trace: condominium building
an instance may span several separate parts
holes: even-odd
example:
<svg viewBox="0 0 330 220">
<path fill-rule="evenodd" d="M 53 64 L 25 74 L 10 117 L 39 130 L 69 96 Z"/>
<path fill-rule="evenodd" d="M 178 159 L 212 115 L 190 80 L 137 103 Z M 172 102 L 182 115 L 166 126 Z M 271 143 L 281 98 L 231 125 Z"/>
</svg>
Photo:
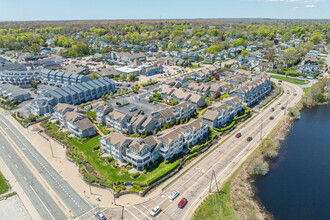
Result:
<svg viewBox="0 0 330 220">
<path fill-rule="evenodd" d="M 83 82 L 91 81 L 92 79 L 86 76 L 78 74 L 73 74 L 65 72 L 55 71 L 50 70 L 46 69 L 42 69 L 40 73 L 41 73 L 41 77 L 40 78 L 41 82 L 46 84 L 59 86 L 63 86 L 79 84 Z"/>
<path fill-rule="evenodd" d="M 208 132 L 208 126 L 199 119 L 196 119 L 184 125 L 168 130 L 164 133 L 159 134 L 155 137 L 153 136 L 149 136 L 143 139 L 141 138 L 135 138 L 127 137 L 122 134 L 117 132 L 113 132 L 104 137 L 100 138 L 100 146 L 103 151 L 110 156 L 119 161 L 130 165 L 139 170 L 142 170 L 160 157 L 164 159 L 168 159 L 179 153 L 185 149 L 198 143 L 198 141 L 207 138 Z"/>
<path fill-rule="evenodd" d="M 88 119 L 87 115 L 83 114 L 77 110 L 75 106 L 67 104 L 59 103 L 54 108 L 54 117 L 58 119 L 63 126 L 72 134 L 76 136 L 76 137 L 83 138 L 95 135 L 96 134 L 96 130 L 92 122 Z"/>
</svg>

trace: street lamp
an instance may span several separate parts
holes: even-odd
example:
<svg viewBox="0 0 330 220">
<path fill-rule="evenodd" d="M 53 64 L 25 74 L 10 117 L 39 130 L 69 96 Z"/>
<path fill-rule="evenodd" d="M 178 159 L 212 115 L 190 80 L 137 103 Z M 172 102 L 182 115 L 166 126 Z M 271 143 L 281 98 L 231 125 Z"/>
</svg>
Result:
<svg viewBox="0 0 330 220">
<path fill-rule="evenodd" d="M 260 138 L 262 141 L 262 128 L 263 122 L 263 118 L 261 118 L 261 125 Z"/>
<path fill-rule="evenodd" d="M 54 157 L 53 151 L 49 137 L 47 140 L 48 140 L 51 152 L 53 159 Z"/>
</svg>

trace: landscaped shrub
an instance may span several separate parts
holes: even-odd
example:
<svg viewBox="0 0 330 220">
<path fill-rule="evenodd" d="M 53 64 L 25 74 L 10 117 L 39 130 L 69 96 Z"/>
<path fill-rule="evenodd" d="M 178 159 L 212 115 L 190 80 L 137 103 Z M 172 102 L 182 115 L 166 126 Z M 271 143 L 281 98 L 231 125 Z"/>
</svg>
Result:
<svg viewBox="0 0 330 220">
<path fill-rule="evenodd" d="M 146 174 L 147 172 L 146 168 L 145 170 L 144 168 L 143 173 Z"/>
<path fill-rule="evenodd" d="M 117 193 L 120 193 L 121 189 L 122 188 L 118 188 L 114 191 Z"/>
<path fill-rule="evenodd" d="M 132 169 L 132 166 L 128 165 L 126 165 L 126 168 L 131 169 Z"/>
<path fill-rule="evenodd" d="M 244 114 L 240 116 L 235 118 L 234 120 L 237 121 L 235 120 L 239 120 L 246 117 L 247 115 L 248 114 Z"/>
<path fill-rule="evenodd" d="M 224 128 L 218 129 L 220 128 L 215 128 L 213 129 L 219 132 L 222 132 L 227 130 L 233 127 L 236 122 L 235 120 L 231 122 L 231 124 Z"/>
<path fill-rule="evenodd" d="M 129 191 L 131 191 L 139 193 L 142 189 L 142 187 L 141 186 L 137 184 L 133 184 L 132 188 L 129 189 Z"/>
<path fill-rule="evenodd" d="M 124 169 L 123 170 L 122 168 L 121 173 L 126 174 L 128 173 L 128 171 Z"/>
<path fill-rule="evenodd" d="M 138 172 L 134 173 L 133 174 L 132 172 L 131 177 L 135 179 L 136 178 L 140 176 L 140 173 Z"/>
<path fill-rule="evenodd" d="M 180 163 L 179 161 L 175 161 L 173 164 L 168 167 L 167 168 L 167 169 L 162 171 L 162 172 L 159 173 L 155 176 L 147 181 L 147 184 L 150 185 L 163 177 L 167 174 L 174 170 Z"/>
<path fill-rule="evenodd" d="M 170 162 L 167 160 L 165 160 L 164 163 L 167 164 Z"/>
<path fill-rule="evenodd" d="M 198 152 L 194 152 L 196 153 L 191 154 L 186 157 L 186 160 L 188 160 L 198 155 Z"/>
<path fill-rule="evenodd" d="M 121 188 L 122 190 L 126 190 L 126 189 L 125 185 L 122 185 Z"/>
</svg>

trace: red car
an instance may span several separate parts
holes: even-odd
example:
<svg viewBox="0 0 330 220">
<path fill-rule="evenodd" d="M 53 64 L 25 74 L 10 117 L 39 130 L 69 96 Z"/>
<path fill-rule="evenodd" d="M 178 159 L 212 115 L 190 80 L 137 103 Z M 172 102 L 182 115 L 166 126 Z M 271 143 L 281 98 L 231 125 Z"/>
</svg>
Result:
<svg viewBox="0 0 330 220">
<path fill-rule="evenodd" d="M 187 201 L 186 197 L 185 199 L 184 197 L 178 204 L 179 209 L 180 208 L 184 208 L 185 204 L 186 206 Z"/>
<path fill-rule="evenodd" d="M 241 133 L 237 133 L 235 136 L 236 138 L 240 138 L 242 136 Z"/>
</svg>

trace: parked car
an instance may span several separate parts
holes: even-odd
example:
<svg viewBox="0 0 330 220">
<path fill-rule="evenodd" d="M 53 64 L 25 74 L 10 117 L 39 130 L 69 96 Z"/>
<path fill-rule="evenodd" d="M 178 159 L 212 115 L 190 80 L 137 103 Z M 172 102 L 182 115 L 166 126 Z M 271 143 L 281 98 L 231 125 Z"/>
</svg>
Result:
<svg viewBox="0 0 330 220">
<path fill-rule="evenodd" d="M 160 206 L 157 206 L 150 211 L 150 215 L 154 217 L 155 216 L 161 211 Z"/>
<path fill-rule="evenodd" d="M 252 141 L 253 138 L 249 136 L 247 139 L 247 141 Z"/>
<path fill-rule="evenodd" d="M 282 106 L 281 109 L 284 110 L 285 108 L 285 106 Z"/>
<path fill-rule="evenodd" d="M 128 110 L 131 112 L 133 112 L 137 110 L 137 107 L 135 106 L 131 108 Z"/>
<path fill-rule="evenodd" d="M 133 93 L 138 94 L 138 92 L 137 91 L 133 91 Z"/>
<path fill-rule="evenodd" d="M 269 119 L 272 120 L 275 118 L 272 116 L 271 115 Z"/>
<path fill-rule="evenodd" d="M 138 113 L 139 116 L 140 114 L 143 115 L 145 114 L 143 110 L 140 110 Z"/>
<path fill-rule="evenodd" d="M 241 133 L 237 133 L 235 136 L 236 138 L 240 138 L 242 136 Z"/>
<path fill-rule="evenodd" d="M 93 214 L 95 215 L 97 219 L 102 220 L 106 220 L 106 217 L 99 211 L 97 211 Z"/>
<path fill-rule="evenodd" d="M 178 204 L 179 209 L 180 208 L 184 208 L 184 207 L 187 203 L 187 199 L 185 198 L 183 198 Z"/>
<path fill-rule="evenodd" d="M 123 104 L 119 103 L 121 102 L 116 102 L 116 106 L 117 104 L 118 106 Z"/>
<path fill-rule="evenodd" d="M 282 82 L 282 80 L 279 80 L 279 82 Z"/>
<path fill-rule="evenodd" d="M 179 192 L 175 190 L 176 191 L 174 191 L 167 197 L 171 200 L 174 200 L 180 193 Z"/>
<path fill-rule="evenodd" d="M 149 103 L 153 102 L 153 100 L 149 99 L 148 102 Z"/>
<path fill-rule="evenodd" d="M 271 111 L 272 112 L 275 110 L 272 106 Z"/>
</svg>

